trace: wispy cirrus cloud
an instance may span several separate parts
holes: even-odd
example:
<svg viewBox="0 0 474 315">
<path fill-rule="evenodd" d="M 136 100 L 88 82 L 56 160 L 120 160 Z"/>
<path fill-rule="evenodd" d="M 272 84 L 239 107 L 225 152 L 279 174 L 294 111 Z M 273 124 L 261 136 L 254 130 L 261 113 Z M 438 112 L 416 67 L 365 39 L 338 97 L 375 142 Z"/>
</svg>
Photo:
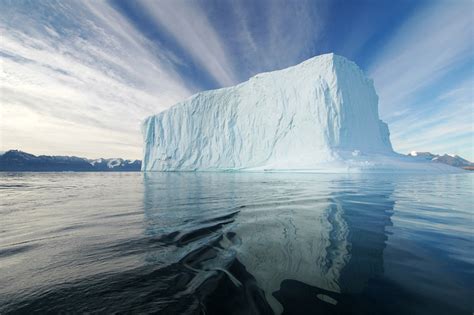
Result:
<svg viewBox="0 0 474 315">
<path fill-rule="evenodd" d="M 158 49 L 155 43 L 151 43 L 138 32 L 106 2 L 78 2 L 68 1 L 18 2 L 13 1 L 2 5 L 0 16 L 0 51 L 2 62 L 0 75 L 1 89 L 1 149 L 19 148 L 37 153 L 78 154 L 96 156 L 98 152 L 111 156 L 139 157 L 141 149 L 140 124 L 144 117 L 167 107 L 191 93 L 192 89 L 172 67 L 176 57 L 165 49 Z M 128 143 L 128 146 L 104 145 L 104 138 L 113 143 Z"/>
<path fill-rule="evenodd" d="M 0 77 L 2 85 L 1 149 L 18 148 L 36 153 L 97 155 L 139 157 L 142 145 L 139 124 L 147 116 L 166 108 L 197 90 L 194 85 L 200 77 L 183 77 L 175 65 L 187 67 L 194 62 L 201 71 L 214 79 L 217 87 L 235 84 L 258 72 L 285 67 L 303 59 L 298 42 L 310 43 L 317 32 L 311 19 L 314 11 L 309 2 L 302 2 L 298 5 L 282 2 L 275 6 L 270 2 L 262 4 L 259 9 L 265 18 L 255 23 L 256 16 L 240 2 L 229 3 L 237 10 L 228 12 L 235 20 L 224 33 L 201 2 L 167 1 L 139 1 L 140 14 L 150 16 L 156 30 L 168 34 L 192 60 L 182 60 L 169 45 L 155 38 L 148 37 L 119 10 L 113 1 L 50 1 L 38 2 L 8 1 L 2 3 L 0 26 L 3 37 L 0 46 L 2 65 Z M 123 149 L 112 145 L 104 147 L 104 136 L 112 143 L 129 143 Z M 53 136 L 61 129 L 60 135 Z"/>
<path fill-rule="evenodd" d="M 404 22 L 378 54 L 369 71 L 370 76 L 374 78 L 377 91 L 380 97 L 380 109 L 382 117 L 388 120 L 392 134 L 391 138 L 395 149 L 405 153 L 413 150 L 440 153 L 452 153 L 461 155 L 470 159 L 474 158 L 473 146 L 474 130 L 472 76 L 474 53 L 472 10 L 474 6 L 471 2 L 456 1 L 448 2 L 441 1 L 430 3 L 416 11 L 409 19 Z"/>
<path fill-rule="evenodd" d="M 441 94 L 434 99 L 430 100 L 432 107 L 429 109 L 415 109 L 409 110 L 397 117 L 391 124 L 392 133 L 391 138 L 394 145 L 400 152 L 406 153 L 412 151 L 430 151 L 434 153 L 444 153 L 457 154 L 471 160 L 474 155 L 474 119 L 473 92 L 474 78 L 469 78 L 452 89 Z"/>
<path fill-rule="evenodd" d="M 234 1 L 213 3 L 208 1 L 165 1 L 141 0 L 136 3 L 161 32 L 165 31 L 198 66 L 198 68 L 214 79 L 217 87 L 229 86 L 245 80 L 256 73 L 283 68 L 297 63 L 314 55 L 314 48 L 322 32 L 327 2 L 304 1 L 292 2 L 276 0 L 255 2 L 251 1 Z"/>
<path fill-rule="evenodd" d="M 381 49 L 369 70 L 369 74 L 374 80 L 380 99 L 381 115 L 386 116 L 404 106 L 410 106 L 417 93 L 430 86 L 473 58 L 473 36 L 472 3 L 469 11 L 469 3 L 462 1 L 438 1 L 419 9 L 406 21 L 402 25 L 389 40 L 388 44 Z"/>
<path fill-rule="evenodd" d="M 299 1 L 262 0 L 255 3 L 248 1 L 232 1 L 232 9 L 236 23 L 233 28 L 239 30 L 235 33 L 233 45 L 238 52 L 239 62 L 247 68 L 247 77 L 259 72 L 280 69 L 293 65 L 315 55 L 325 27 L 328 8 L 328 3 L 323 1 L 316 2 L 303 0 Z"/>
<path fill-rule="evenodd" d="M 201 67 L 205 68 L 209 74 L 213 77 L 220 86 L 228 86 L 239 82 L 234 75 L 234 70 L 233 65 L 228 58 L 228 54 L 222 44 L 222 40 L 210 22 L 202 8 L 194 1 L 175 0 L 177 1 L 140 1 L 141 6 L 143 6 L 144 11 L 151 15 L 155 22 L 169 33 L 183 49 L 187 51 Z"/>
</svg>

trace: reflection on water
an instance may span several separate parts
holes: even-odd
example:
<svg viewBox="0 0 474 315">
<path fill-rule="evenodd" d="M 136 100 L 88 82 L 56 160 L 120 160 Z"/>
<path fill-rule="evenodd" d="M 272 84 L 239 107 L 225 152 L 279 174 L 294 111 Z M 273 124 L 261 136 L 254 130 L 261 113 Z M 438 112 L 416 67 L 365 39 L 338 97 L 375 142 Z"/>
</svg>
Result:
<svg viewBox="0 0 474 315">
<path fill-rule="evenodd" d="M 406 313 L 429 314 L 471 314 L 473 289 L 472 220 L 472 178 L 471 174 L 451 175 L 373 175 L 196 173 L 107 174 L 76 174 L 47 173 L 43 174 L 4 174 L 0 176 L 0 187 L 5 197 L 1 199 L 0 248 L 0 282 L 10 284 L 0 287 L 0 312 L 130 312 L 176 314 L 396 314 Z"/>
</svg>

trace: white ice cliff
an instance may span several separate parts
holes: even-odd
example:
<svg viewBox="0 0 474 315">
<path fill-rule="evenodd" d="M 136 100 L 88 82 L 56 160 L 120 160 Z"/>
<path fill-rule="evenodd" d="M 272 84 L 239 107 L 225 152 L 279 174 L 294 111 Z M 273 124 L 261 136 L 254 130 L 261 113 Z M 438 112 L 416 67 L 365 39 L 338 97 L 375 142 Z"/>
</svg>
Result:
<svg viewBox="0 0 474 315">
<path fill-rule="evenodd" d="M 343 57 L 333 54 L 325 54 L 307 60 L 300 64 L 282 70 L 259 74 L 236 86 L 199 93 L 156 115 L 147 118 L 143 125 L 144 151 L 142 170 L 147 171 L 239 170 L 306 171 L 310 170 L 319 171 L 378 169 L 418 168 L 422 165 L 429 168 L 444 168 L 421 162 L 415 162 L 393 152 L 387 124 L 378 118 L 378 99 L 372 80 L 368 79 L 357 65 Z"/>
</svg>

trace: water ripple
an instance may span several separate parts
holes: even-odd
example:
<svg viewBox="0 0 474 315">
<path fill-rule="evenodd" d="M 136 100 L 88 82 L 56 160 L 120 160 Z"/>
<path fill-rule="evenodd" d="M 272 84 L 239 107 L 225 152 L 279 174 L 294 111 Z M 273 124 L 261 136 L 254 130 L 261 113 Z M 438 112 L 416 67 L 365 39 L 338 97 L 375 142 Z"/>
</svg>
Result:
<svg viewBox="0 0 474 315">
<path fill-rule="evenodd" d="M 474 255 L 472 249 L 473 182 L 471 174 L 445 175 L 375 175 L 194 173 L 121 174 L 47 173 L 0 173 L 0 216 L 0 283 L 9 283 L 0 287 L 0 313 L 149 313 L 172 314 L 308 314 L 313 313 L 336 314 L 346 313 L 367 314 L 471 314 Z"/>
</svg>

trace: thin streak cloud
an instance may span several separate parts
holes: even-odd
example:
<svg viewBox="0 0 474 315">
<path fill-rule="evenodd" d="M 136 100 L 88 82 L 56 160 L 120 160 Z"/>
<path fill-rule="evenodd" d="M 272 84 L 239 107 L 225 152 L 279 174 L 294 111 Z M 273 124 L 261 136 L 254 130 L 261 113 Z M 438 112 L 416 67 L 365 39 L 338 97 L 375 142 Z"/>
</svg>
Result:
<svg viewBox="0 0 474 315">
<path fill-rule="evenodd" d="M 2 64 L 0 77 L 2 89 L 2 131 L 1 145 L 3 150 L 18 147 L 18 143 L 25 143 L 19 148 L 37 153 L 76 154 L 81 151 L 83 155 L 96 156 L 98 151 L 110 156 L 121 156 L 139 158 L 141 144 L 140 123 L 145 116 L 164 109 L 192 93 L 192 89 L 173 68 L 174 59 L 168 51 L 158 49 L 138 32 L 106 2 L 50 2 L 26 3 L 15 2 L 0 14 L 0 30 L 2 34 L 0 45 Z M 106 148 L 97 140 L 108 136 L 111 141 L 128 139 L 135 149 L 111 147 Z M 42 133 L 48 125 L 58 124 L 63 126 L 60 136 L 50 136 L 50 132 Z M 28 131 L 31 126 L 39 126 L 40 121 L 46 123 L 35 132 Z M 27 132 L 29 139 L 26 143 L 17 140 Z M 43 12 L 54 12 L 56 19 L 51 21 L 48 14 Z M 20 111 L 25 116 L 22 120 L 18 115 Z M 87 146 L 87 152 L 77 147 Z M 58 151 L 52 151 L 57 146 Z"/>
<path fill-rule="evenodd" d="M 458 66 L 468 62 L 473 56 L 473 24 L 472 5 L 470 11 L 466 7 L 466 3 L 462 1 L 445 2 L 441 1 L 420 9 L 398 29 L 386 46 L 382 48 L 369 70 L 369 74 L 374 80 L 380 99 L 381 116 L 386 117 L 393 111 L 409 105 L 410 100 L 418 92 L 441 79 Z"/>
<path fill-rule="evenodd" d="M 472 88 L 474 82 L 471 78 L 448 92 L 442 94 L 435 99 L 430 101 L 436 105 L 436 109 L 415 109 L 404 113 L 391 124 L 392 128 L 392 142 L 400 152 L 407 153 L 411 151 L 431 151 L 434 153 L 445 153 L 456 154 L 464 157 L 470 159 L 474 158 L 474 119 L 473 92 Z"/>
<path fill-rule="evenodd" d="M 233 64 L 227 59 L 227 53 L 221 39 L 209 21 L 205 13 L 196 2 L 190 1 L 176 0 L 178 1 L 144 1 L 140 2 L 144 9 L 144 11 L 149 13 L 159 25 L 172 35 L 182 48 L 191 54 L 195 61 L 208 71 L 220 86 L 227 86 L 232 85 L 238 82 L 234 75 Z"/>
</svg>

